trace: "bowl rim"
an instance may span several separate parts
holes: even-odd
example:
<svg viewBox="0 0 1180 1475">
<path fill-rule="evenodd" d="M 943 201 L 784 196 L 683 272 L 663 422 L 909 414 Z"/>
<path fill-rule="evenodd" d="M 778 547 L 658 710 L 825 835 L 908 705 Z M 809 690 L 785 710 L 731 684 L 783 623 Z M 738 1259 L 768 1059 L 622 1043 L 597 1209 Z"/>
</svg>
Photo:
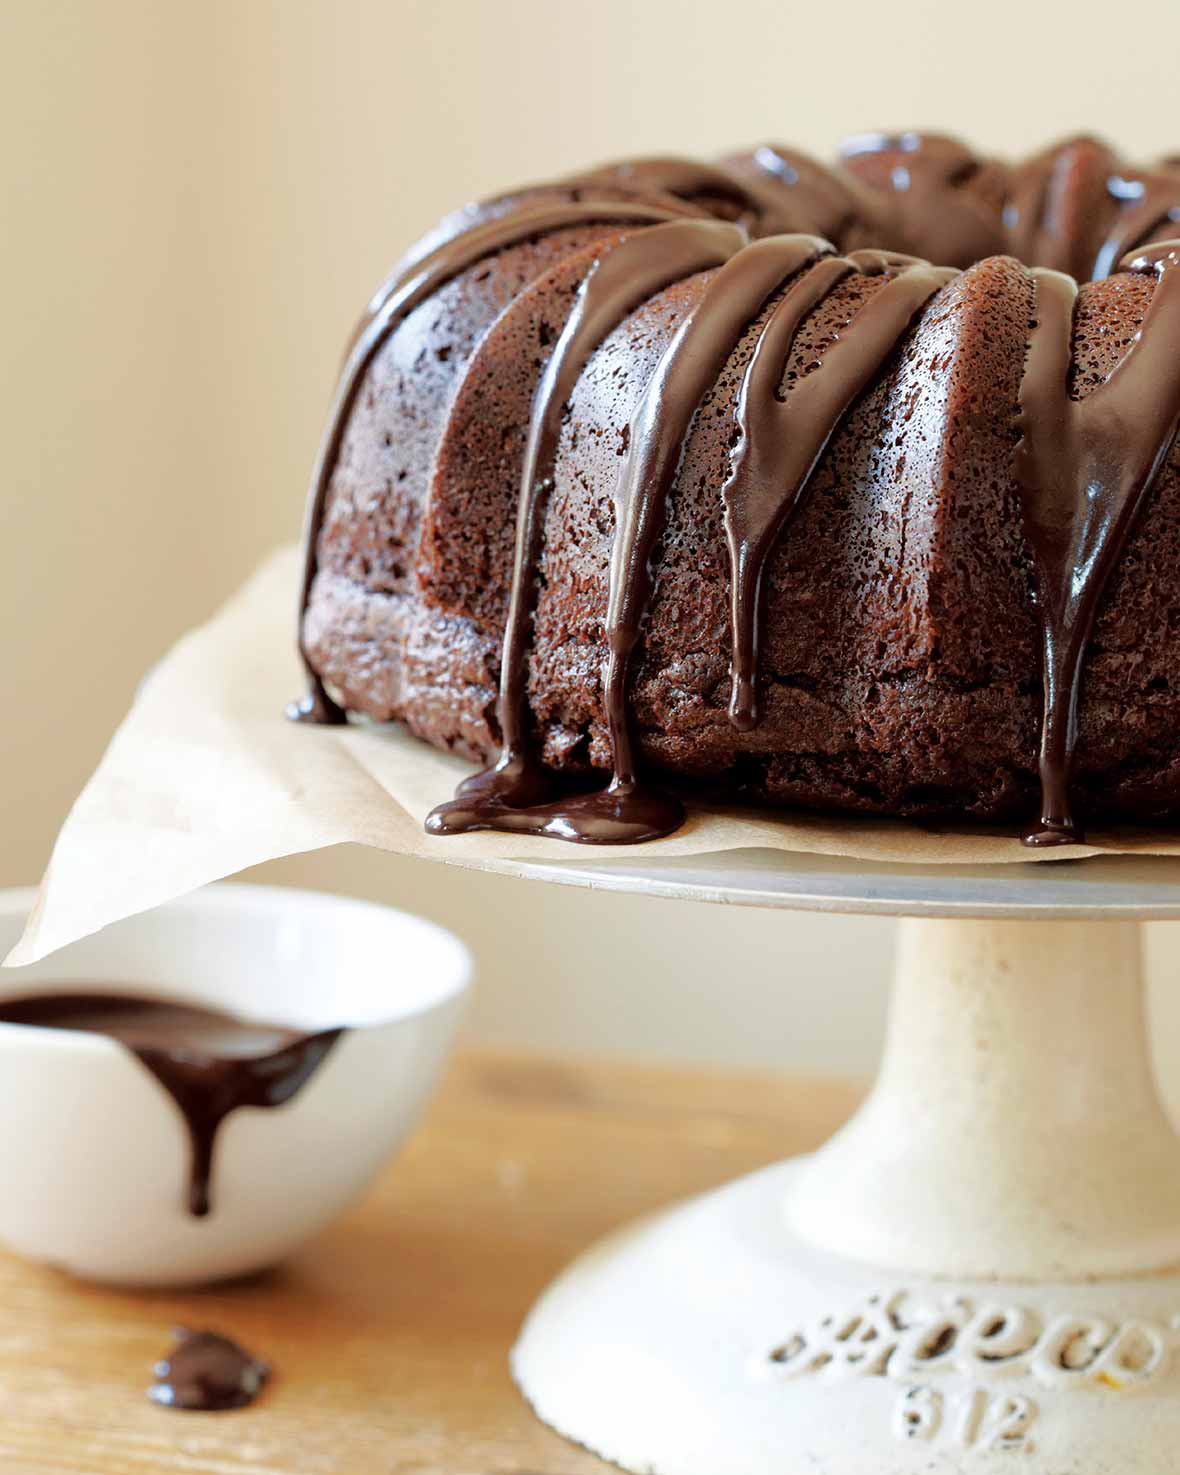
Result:
<svg viewBox="0 0 1180 1475">
<path fill-rule="evenodd" d="M 219 879 L 113 923 L 111 927 L 134 926 L 137 920 L 171 909 L 211 912 L 274 914 L 296 901 L 309 908 L 385 920 L 415 933 L 433 949 L 431 986 L 415 1000 L 380 1017 L 347 1026 L 354 1033 L 399 1027 L 456 1004 L 471 990 L 475 962 L 469 947 L 453 932 L 426 917 L 377 901 L 309 888 Z M 0 1023 L 0 1040 L 10 1043 L 18 1031 L 25 1040 L 34 1031 L 40 1045 L 71 1049 L 107 1049 L 114 1043 L 101 1035 Z M 60 980 L 27 978 L 28 969 L 42 970 L 56 956 L 52 953 L 37 963 L 11 969 L 0 968 L 0 998 L 36 996 L 39 985 Z M 36 886 L 0 888 L 0 919 L 29 916 L 39 894 Z M 80 947 L 107 929 L 103 928 L 58 951 Z"/>
</svg>

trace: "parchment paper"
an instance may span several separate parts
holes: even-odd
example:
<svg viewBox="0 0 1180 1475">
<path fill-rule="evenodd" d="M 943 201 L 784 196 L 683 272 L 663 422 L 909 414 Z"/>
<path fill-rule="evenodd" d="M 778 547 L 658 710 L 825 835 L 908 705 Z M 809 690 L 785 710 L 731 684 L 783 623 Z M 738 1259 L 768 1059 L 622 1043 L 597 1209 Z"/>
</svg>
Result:
<svg viewBox="0 0 1180 1475">
<path fill-rule="evenodd" d="M 284 704 L 303 689 L 292 634 L 300 554 L 293 547 L 274 554 L 212 621 L 183 638 L 152 673 L 60 833 L 25 935 L 5 962 L 25 964 L 113 922 L 268 859 L 349 842 L 432 859 L 475 862 L 501 859 L 570 860 L 576 848 L 551 839 L 487 834 L 433 839 L 423 832 L 423 819 L 470 768 L 397 729 L 356 722 L 343 729 L 292 725 L 283 716 Z M 713 853 L 750 846 L 919 864 L 1049 861 L 1117 851 L 1180 855 L 1180 836 L 1137 833 L 1098 837 L 1088 846 L 1037 854 L 1002 834 L 933 833 L 903 823 L 701 809 L 675 836 L 640 847 L 595 847 L 594 862 Z"/>
</svg>

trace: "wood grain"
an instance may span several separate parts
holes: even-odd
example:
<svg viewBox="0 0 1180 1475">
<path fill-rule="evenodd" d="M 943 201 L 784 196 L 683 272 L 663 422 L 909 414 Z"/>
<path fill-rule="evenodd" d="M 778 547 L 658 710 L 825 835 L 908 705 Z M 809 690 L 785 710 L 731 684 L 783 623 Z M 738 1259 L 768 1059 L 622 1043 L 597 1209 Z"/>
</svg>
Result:
<svg viewBox="0 0 1180 1475">
<path fill-rule="evenodd" d="M 197 1293 L 116 1293 L 80 1283 L 0 1253 L 0 1469 L 22 1475 L 474 1475 L 586 1475 L 609 1468 L 546 1431 L 522 1405 L 507 1372 L 507 1351 L 531 1302 L 563 1264 L 600 1234 L 650 1209 L 818 1143 L 848 1115 L 858 1094 L 846 1085 L 557 1060 L 482 1051 L 456 1060 L 421 1130 L 361 1206 L 279 1272 Z M 274 1381 L 253 1408 L 235 1413 L 189 1415 L 156 1408 L 144 1396 L 153 1363 L 167 1348 L 174 1325 L 209 1326 L 232 1335 L 275 1365 Z"/>
</svg>

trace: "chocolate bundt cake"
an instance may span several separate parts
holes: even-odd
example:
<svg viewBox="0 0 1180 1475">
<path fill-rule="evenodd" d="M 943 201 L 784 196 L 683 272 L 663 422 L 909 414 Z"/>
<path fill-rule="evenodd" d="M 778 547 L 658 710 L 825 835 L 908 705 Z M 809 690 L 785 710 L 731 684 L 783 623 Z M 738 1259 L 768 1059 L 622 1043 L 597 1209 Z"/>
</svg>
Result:
<svg viewBox="0 0 1180 1475">
<path fill-rule="evenodd" d="M 1180 164 L 1133 168 L 1092 138 L 1073 139 L 1016 166 L 981 158 L 946 137 L 856 137 L 831 169 L 789 148 L 765 146 L 712 166 L 667 158 L 628 162 L 502 196 L 451 215 L 409 253 L 371 303 L 350 350 L 312 484 L 300 642 L 312 689 L 291 715 L 327 723 L 361 712 L 488 766 L 430 817 L 434 834 L 492 827 L 601 843 L 639 841 L 672 831 L 682 810 L 665 788 L 761 802 L 896 815 L 1018 820 L 1032 845 L 1081 839 L 1081 816 L 1167 820 L 1180 812 L 1180 244 Z"/>
</svg>

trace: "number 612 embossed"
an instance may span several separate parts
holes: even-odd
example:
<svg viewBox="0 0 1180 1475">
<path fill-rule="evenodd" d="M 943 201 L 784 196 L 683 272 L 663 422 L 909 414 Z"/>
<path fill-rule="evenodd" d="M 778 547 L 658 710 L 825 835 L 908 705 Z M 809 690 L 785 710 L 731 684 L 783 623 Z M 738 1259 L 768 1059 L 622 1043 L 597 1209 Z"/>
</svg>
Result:
<svg viewBox="0 0 1180 1475">
<path fill-rule="evenodd" d="M 980 1388 L 963 1394 L 947 1394 L 928 1386 L 912 1386 L 904 1392 L 897 1406 L 894 1419 L 894 1431 L 901 1440 L 927 1442 L 961 1450 L 1008 1450 L 1027 1453 L 1034 1447 L 1029 1433 L 1037 1420 L 1038 1408 L 1032 1400 L 1021 1395 L 992 1395 Z"/>
</svg>

